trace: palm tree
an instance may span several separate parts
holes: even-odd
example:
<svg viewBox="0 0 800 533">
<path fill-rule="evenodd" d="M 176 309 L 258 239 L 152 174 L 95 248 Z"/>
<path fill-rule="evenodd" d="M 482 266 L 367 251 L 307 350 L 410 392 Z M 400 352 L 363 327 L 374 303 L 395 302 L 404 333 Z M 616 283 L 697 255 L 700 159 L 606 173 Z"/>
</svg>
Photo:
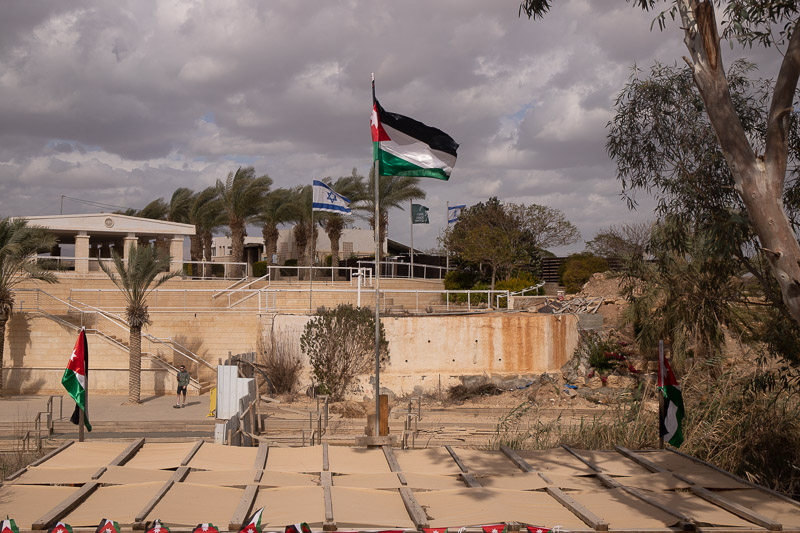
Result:
<svg viewBox="0 0 800 533">
<path fill-rule="evenodd" d="M 313 190 L 311 185 L 299 186 L 291 190 L 291 200 L 287 208 L 289 220 L 295 223 L 293 233 L 297 250 L 299 266 L 308 266 L 312 264 L 313 250 L 311 250 L 311 242 L 316 240 L 317 230 L 316 226 L 312 225 L 312 215 L 311 211 Z M 304 279 L 304 274 L 301 270 L 298 274 L 299 279 Z"/>
<path fill-rule="evenodd" d="M 188 222 L 195 225 L 195 235 L 190 238 L 190 256 L 192 261 L 204 261 L 204 241 L 207 233 L 209 242 L 209 253 L 205 258 L 210 261 L 210 241 L 213 230 L 224 223 L 218 198 L 218 192 L 216 186 L 211 186 L 197 193 L 192 196 L 188 212 Z"/>
<path fill-rule="evenodd" d="M 39 252 L 48 251 L 56 243 L 55 238 L 47 233 L 43 228 L 28 226 L 24 219 L 16 219 L 2 218 L 0 222 L 0 395 L 3 390 L 3 363 L 4 345 L 6 325 L 11 315 L 15 302 L 13 288 L 20 283 L 28 279 L 54 283 L 58 281 L 53 273 L 42 268 L 34 259 Z"/>
<path fill-rule="evenodd" d="M 380 219 L 379 236 L 381 244 L 385 241 L 388 230 L 388 211 L 392 208 L 398 208 L 402 210 L 411 200 L 424 199 L 426 194 L 419 186 L 419 178 L 413 177 L 389 176 L 381 176 L 379 180 L 379 215 Z M 368 181 L 361 192 L 359 200 L 354 207 L 355 210 L 362 212 L 363 216 L 374 230 L 375 226 L 374 215 L 375 208 L 374 203 L 374 167 L 370 172 Z M 376 261 L 381 260 L 377 257 Z"/>
<path fill-rule="evenodd" d="M 244 240 L 246 233 L 246 224 L 256 216 L 273 181 L 267 175 L 256 177 L 254 167 L 239 167 L 235 173 L 229 172 L 225 183 L 217 179 L 216 187 L 221 200 L 223 209 L 228 218 L 228 223 L 231 234 L 231 259 L 235 262 L 243 262 Z M 244 272 L 237 272 L 243 276 Z M 237 276 L 236 271 L 232 275 Z"/>
<path fill-rule="evenodd" d="M 266 195 L 259 214 L 255 217 L 255 221 L 262 226 L 262 235 L 268 263 L 271 263 L 272 256 L 277 253 L 277 244 L 279 237 L 278 225 L 287 222 L 291 221 L 292 210 L 291 206 L 292 196 L 292 192 L 284 188 L 280 188 L 270 192 Z"/>
<path fill-rule="evenodd" d="M 339 243 L 347 218 L 337 213 L 329 213 L 325 212 L 320 214 L 321 218 L 320 222 L 330 240 L 331 246 L 331 265 L 335 270 L 339 265 Z M 364 188 L 364 178 L 358 174 L 354 167 L 351 175 L 338 178 L 335 183 L 331 183 L 330 178 L 323 179 L 327 184 L 338 193 L 348 198 L 352 203 L 361 199 L 360 196 Z"/>
<path fill-rule="evenodd" d="M 99 263 L 102 269 L 115 285 L 122 291 L 127 303 L 125 311 L 130 333 L 129 340 L 129 389 L 128 404 L 140 404 L 141 364 L 141 336 L 142 328 L 150 323 L 147 301 L 149 293 L 170 279 L 180 274 L 180 272 L 166 272 L 170 264 L 170 258 L 149 246 L 132 245 L 128 250 L 127 265 L 116 251 L 112 251 L 112 261 L 116 270 L 117 275 L 103 262 Z"/>
</svg>

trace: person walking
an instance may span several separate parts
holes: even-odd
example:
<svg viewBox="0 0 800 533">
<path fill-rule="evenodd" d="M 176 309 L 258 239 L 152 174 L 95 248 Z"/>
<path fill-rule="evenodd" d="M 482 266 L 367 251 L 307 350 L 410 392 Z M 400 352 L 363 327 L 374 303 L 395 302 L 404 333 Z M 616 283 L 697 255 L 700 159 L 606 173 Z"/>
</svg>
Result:
<svg viewBox="0 0 800 533">
<path fill-rule="evenodd" d="M 177 402 L 174 408 L 181 408 L 185 407 L 187 388 L 190 380 L 190 376 L 184 365 L 180 365 L 180 370 L 177 375 Z"/>
</svg>

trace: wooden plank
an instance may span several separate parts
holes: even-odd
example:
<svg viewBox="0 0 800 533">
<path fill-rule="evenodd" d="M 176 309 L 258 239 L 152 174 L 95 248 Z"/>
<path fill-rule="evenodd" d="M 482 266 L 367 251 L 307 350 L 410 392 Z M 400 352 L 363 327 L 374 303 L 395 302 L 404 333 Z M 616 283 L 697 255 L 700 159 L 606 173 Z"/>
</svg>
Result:
<svg viewBox="0 0 800 533">
<path fill-rule="evenodd" d="M 144 521 L 148 515 L 172 487 L 176 483 L 182 481 L 190 471 L 190 468 L 186 466 L 180 466 L 175 472 L 165 483 L 152 499 L 151 499 L 135 517 L 134 522 L 136 523 L 134 529 L 144 529 Z M 190 453 L 188 458 L 189 460 L 194 453 Z M 196 446 L 194 452 L 200 446 Z"/>
<path fill-rule="evenodd" d="M 525 472 L 536 472 L 521 456 L 519 456 L 516 452 L 505 445 L 501 445 L 500 448 L 501 452 L 513 462 L 520 469 Z"/>
<path fill-rule="evenodd" d="M 388 395 L 384 394 L 379 394 L 379 413 L 380 417 L 379 422 L 379 436 L 389 436 L 389 408 Z"/>
<path fill-rule="evenodd" d="M 259 446 L 258 452 L 252 469 L 259 470 L 263 470 L 265 467 L 268 459 L 269 445 L 267 442 L 262 442 Z"/>
<path fill-rule="evenodd" d="M 192 449 L 183 460 L 181 463 L 181 466 L 186 466 L 197 452 L 202 445 L 203 445 L 204 441 L 200 440 L 195 445 Z"/>
<path fill-rule="evenodd" d="M 696 486 L 692 486 L 690 489 L 692 493 L 744 519 L 754 523 L 771 531 L 781 531 L 783 528 L 781 524 L 754 511 L 729 500 L 725 498 L 721 495 L 710 491 L 702 487 Z"/>
<path fill-rule="evenodd" d="M 673 448 L 666 448 L 670 451 L 695 462 L 706 466 L 735 480 L 746 485 L 766 493 L 800 508 L 800 502 L 794 500 L 784 495 L 770 489 L 748 481 L 698 458 L 691 456 Z"/>
<path fill-rule="evenodd" d="M 398 489 L 406 509 L 416 529 L 428 527 L 428 520 L 427 516 L 422 508 L 419 504 L 412 492 L 408 487 L 402 487 Z"/>
<path fill-rule="evenodd" d="M 332 493 L 331 488 L 332 484 L 332 474 L 328 471 L 323 471 L 320 476 L 320 484 L 323 489 L 325 512 L 325 520 L 323 526 L 323 530 L 327 531 L 331 531 L 335 530 L 335 526 L 332 502 Z M 331 525 L 333 525 L 334 529 L 330 529 Z"/>
<path fill-rule="evenodd" d="M 252 485 L 247 485 L 236 509 L 230 520 L 228 527 L 230 531 L 238 531 L 241 527 L 244 521 L 248 518 L 259 487 L 251 484 Z"/>
<path fill-rule="evenodd" d="M 588 509 L 556 487 L 548 486 L 546 489 L 547 493 L 581 520 L 590 527 L 596 531 L 608 531 L 608 523 L 603 520 L 593 513 Z"/>
<path fill-rule="evenodd" d="M 695 529 L 694 520 L 679 512 L 651 498 L 635 488 L 627 486 L 605 474 L 599 473 L 597 477 L 603 484 L 610 488 L 618 488 L 624 491 L 638 499 L 666 513 L 679 519 L 684 525 L 683 529 Z"/>
<path fill-rule="evenodd" d="M 85 484 L 77 491 L 61 502 L 56 506 L 43 515 L 32 524 L 31 529 L 36 530 L 47 530 L 56 523 L 68 514 L 89 497 L 99 486 L 98 482 L 93 481 Z"/>
<path fill-rule="evenodd" d="M 400 472 L 397 472 L 396 474 L 398 478 L 398 479 L 402 485 L 406 486 L 408 485 L 407 480 L 405 477 L 404 473 Z"/>
<path fill-rule="evenodd" d="M 322 444 L 322 450 L 323 458 L 322 456 L 323 471 L 329 471 L 329 459 L 328 448 L 328 444 L 327 442 Z"/>
<path fill-rule="evenodd" d="M 124 450 L 114 459 L 110 462 L 108 466 L 121 466 L 131 459 L 142 446 L 145 442 L 145 438 L 140 438 L 135 441 Z M 92 475 L 91 480 L 98 480 L 107 470 L 107 466 L 104 466 Z"/>
<path fill-rule="evenodd" d="M 640 455 L 624 447 L 618 446 L 614 446 L 615 450 L 627 458 L 630 459 L 640 466 L 652 472 L 659 473 L 665 473 L 670 471 L 649 461 Z"/>
<path fill-rule="evenodd" d="M 461 478 L 469 488 L 482 488 L 482 486 L 476 479 L 473 475 L 465 472 L 460 474 Z"/>
<path fill-rule="evenodd" d="M 562 448 L 563 448 L 590 468 L 596 472 L 602 472 L 602 469 L 590 461 L 584 458 L 579 454 L 568 446 L 562 443 Z"/>
<path fill-rule="evenodd" d="M 450 445 L 444 446 L 463 473 L 467 473 L 468 470 L 455 452 Z"/>
<path fill-rule="evenodd" d="M 390 445 L 385 445 L 381 446 L 381 450 L 382 449 L 388 464 L 392 472 L 401 472 L 402 470 L 396 458 Z"/>
<path fill-rule="evenodd" d="M 10 475 L 5 478 L 5 482 L 12 481 L 28 471 L 30 467 L 39 465 L 48 460 L 62 451 L 74 443 L 74 441 L 68 441 L 63 444 L 54 450 L 42 457 L 32 462 L 28 465 Z"/>
<path fill-rule="evenodd" d="M 64 450 L 74 443 L 74 441 L 67 441 L 59 447 L 54 450 L 46 455 L 32 462 L 28 465 L 29 467 L 33 466 L 37 466 L 45 462 Z"/>
<path fill-rule="evenodd" d="M 139 438 L 131 444 L 124 450 L 113 460 L 109 464 L 109 466 L 122 466 L 129 461 L 144 444 L 145 442 L 145 438 Z"/>
</svg>

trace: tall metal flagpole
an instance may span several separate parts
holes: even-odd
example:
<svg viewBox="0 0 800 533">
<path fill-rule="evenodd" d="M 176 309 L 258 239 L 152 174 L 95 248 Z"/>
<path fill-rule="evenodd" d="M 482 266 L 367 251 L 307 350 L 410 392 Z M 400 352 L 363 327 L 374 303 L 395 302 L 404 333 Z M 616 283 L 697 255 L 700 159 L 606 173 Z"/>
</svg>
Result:
<svg viewBox="0 0 800 533">
<path fill-rule="evenodd" d="M 449 229 L 449 201 L 447 201 L 446 204 L 446 226 L 445 230 Z M 449 273 L 449 247 L 446 247 L 446 269 Z"/>
<path fill-rule="evenodd" d="M 659 377 L 658 382 L 662 388 L 658 391 L 659 403 L 659 449 L 664 449 L 664 437 L 661 433 L 661 424 L 664 419 L 665 401 L 663 390 L 665 384 L 664 361 L 664 341 L 659 339 Z"/>
<path fill-rule="evenodd" d="M 410 219 L 411 223 L 410 238 L 411 245 L 410 252 L 410 273 L 409 278 L 414 278 L 414 255 L 413 232 L 414 219 L 413 206 L 413 200 L 410 200 Z"/>
<path fill-rule="evenodd" d="M 313 183 L 312 185 L 312 195 L 311 218 L 311 223 L 310 227 L 311 233 L 311 245 L 309 257 L 310 261 L 310 268 L 309 270 L 310 274 L 309 297 L 309 311 L 313 313 L 313 278 L 314 258 L 314 254 L 315 250 L 314 247 L 315 243 L 314 240 L 315 228 L 314 224 L 313 193 Z"/>
<path fill-rule="evenodd" d="M 380 258 L 381 244 L 380 240 L 379 195 L 379 167 L 378 158 L 374 156 L 374 228 L 375 250 L 375 394 L 375 423 L 374 434 L 377 438 L 380 434 L 380 300 L 379 302 L 380 294 L 379 288 L 380 278 Z M 372 85 L 373 109 L 376 102 L 374 72 L 372 75 Z"/>
</svg>

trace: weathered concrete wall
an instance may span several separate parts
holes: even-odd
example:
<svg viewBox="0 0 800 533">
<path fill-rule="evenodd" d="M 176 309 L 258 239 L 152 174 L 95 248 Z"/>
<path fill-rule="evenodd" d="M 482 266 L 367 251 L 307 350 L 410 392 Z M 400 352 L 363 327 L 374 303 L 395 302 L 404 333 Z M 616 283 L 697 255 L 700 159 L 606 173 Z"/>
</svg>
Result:
<svg viewBox="0 0 800 533">
<path fill-rule="evenodd" d="M 396 394 L 431 392 L 460 383 L 468 376 L 484 376 L 488 379 L 497 378 L 513 378 L 557 371 L 571 357 L 578 342 L 577 319 L 572 315 L 559 316 L 528 313 L 488 313 L 472 315 L 387 317 L 382 319 L 389 343 L 390 361 L 381 374 L 381 385 Z M 265 338 L 296 339 L 299 354 L 299 338 L 305 325 L 311 317 L 299 315 L 275 315 L 270 326 L 264 328 Z M 372 395 L 372 376 L 362 376 L 353 392 L 353 396 Z"/>
<path fill-rule="evenodd" d="M 556 371 L 571 357 L 578 340 L 576 317 L 528 313 L 497 313 L 471 315 L 428 315 L 388 317 L 383 320 L 390 347 L 390 361 L 382 374 L 381 385 L 397 394 L 435 390 L 456 384 L 471 376 L 485 376 L 489 379 L 509 379 Z M 208 313 L 156 312 L 151 314 L 152 324 L 144 330 L 158 337 L 171 337 L 212 364 L 232 353 L 256 350 L 260 339 L 284 343 L 300 355 L 299 340 L 305 325 L 311 317 L 304 315 L 241 313 Z M 37 314 L 14 313 L 7 329 L 4 378 L 8 391 L 30 393 L 62 393 L 60 382 L 67 360 L 76 340 L 76 332 Z M 128 385 L 128 356 L 126 352 L 98 337 L 89 336 L 91 385 L 96 392 L 126 392 Z M 142 394 L 172 393 L 175 378 L 148 361 L 143 361 Z M 354 391 L 356 397 L 372 394 L 371 375 L 364 375 Z M 164 350 L 143 341 L 143 350 Z M 211 380 L 210 372 L 201 368 L 201 380 Z M 305 385 L 310 381 L 307 367 L 303 377 Z"/>
</svg>

